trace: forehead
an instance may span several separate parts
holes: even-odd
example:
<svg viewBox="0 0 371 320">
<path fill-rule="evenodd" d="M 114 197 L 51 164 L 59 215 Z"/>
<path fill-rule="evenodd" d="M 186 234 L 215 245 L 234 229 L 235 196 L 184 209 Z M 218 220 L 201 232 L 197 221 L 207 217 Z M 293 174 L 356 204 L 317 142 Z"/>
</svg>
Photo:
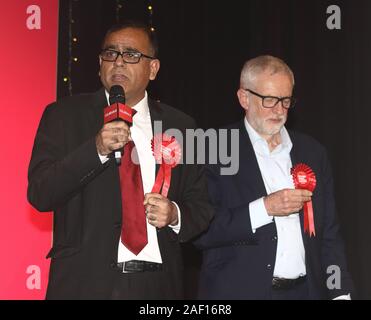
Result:
<svg viewBox="0 0 371 320">
<path fill-rule="evenodd" d="M 142 52 L 146 53 L 150 46 L 149 39 L 147 35 L 143 30 L 139 29 L 130 28 L 126 28 L 112 33 L 107 36 L 104 42 L 104 48 L 110 47 L 123 50 L 128 48 L 131 49 L 136 49 Z"/>
<path fill-rule="evenodd" d="M 261 94 L 266 95 L 287 96 L 291 95 L 293 87 L 292 80 L 289 74 L 282 72 L 272 74 L 271 72 L 267 71 L 256 76 L 255 81 L 255 87 L 259 90 Z"/>
</svg>

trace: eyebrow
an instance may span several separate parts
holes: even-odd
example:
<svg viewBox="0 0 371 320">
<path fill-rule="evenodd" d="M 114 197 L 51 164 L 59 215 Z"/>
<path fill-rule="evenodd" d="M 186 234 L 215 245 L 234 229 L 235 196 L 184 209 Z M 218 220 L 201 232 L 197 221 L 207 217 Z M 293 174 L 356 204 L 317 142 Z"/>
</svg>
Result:
<svg viewBox="0 0 371 320">
<path fill-rule="evenodd" d="M 125 47 L 123 51 L 128 52 L 141 52 L 137 49 L 132 47 Z M 107 49 L 114 50 L 118 50 L 119 52 L 119 49 L 117 45 L 110 45 L 106 46 L 103 50 L 109 50 Z"/>
</svg>

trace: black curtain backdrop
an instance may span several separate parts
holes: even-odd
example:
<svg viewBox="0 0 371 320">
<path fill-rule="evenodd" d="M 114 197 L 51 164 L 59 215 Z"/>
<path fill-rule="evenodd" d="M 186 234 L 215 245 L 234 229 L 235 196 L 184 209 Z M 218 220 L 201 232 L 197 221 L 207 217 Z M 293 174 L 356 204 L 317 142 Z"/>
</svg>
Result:
<svg viewBox="0 0 371 320">
<path fill-rule="evenodd" d="M 98 57 L 101 40 L 107 28 L 116 22 L 116 9 L 118 1 L 123 4 L 119 17 L 140 19 L 149 22 L 148 3 L 154 6 L 153 24 L 159 35 L 161 67 L 159 77 L 150 87 L 150 95 L 182 110 L 194 117 L 202 128 L 214 128 L 231 123 L 243 117 L 243 112 L 236 99 L 240 70 L 245 60 L 263 54 L 271 54 L 282 58 L 291 66 L 296 76 L 296 86 L 295 93 L 298 99 L 297 107 L 289 115 L 288 127 L 311 135 L 326 146 L 333 165 L 337 205 L 350 268 L 359 294 L 358 298 L 371 299 L 371 239 L 370 186 L 371 176 L 370 161 L 371 153 L 370 148 L 371 84 L 369 80 L 371 49 L 371 0 L 344 1 L 310 0 L 251 0 L 222 2 L 202 0 L 164 0 L 142 1 L 138 0 L 116 1 L 110 0 L 92 1 L 72 1 L 73 13 L 73 35 L 79 39 L 73 46 L 73 55 L 78 57 L 78 62 L 72 64 L 72 94 L 94 91 L 100 87 L 98 75 Z M 69 17 L 69 0 L 61 0 L 58 78 L 58 97 L 69 95 L 68 86 L 62 79 L 68 74 Z M 191 246 L 185 246 L 185 252 L 187 275 L 187 298 L 193 298 L 197 282 L 197 272 L 201 257 Z M 327 7 L 336 4 L 342 9 L 342 30 L 327 30 Z"/>
</svg>

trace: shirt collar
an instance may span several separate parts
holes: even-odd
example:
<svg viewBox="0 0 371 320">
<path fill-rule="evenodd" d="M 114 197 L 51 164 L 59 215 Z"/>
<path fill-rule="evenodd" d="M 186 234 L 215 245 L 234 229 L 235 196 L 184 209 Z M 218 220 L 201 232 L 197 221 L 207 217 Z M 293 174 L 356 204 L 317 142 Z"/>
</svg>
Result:
<svg viewBox="0 0 371 320">
<path fill-rule="evenodd" d="M 255 129 L 250 125 L 246 117 L 244 119 L 245 127 L 247 131 L 252 144 L 255 150 L 257 144 L 266 146 L 268 151 L 269 150 L 267 141 L 257 133 Z M 292 142 L 288 133 L 288 132 L 284 125 L 281 129 L 280 133 L 281 137 L 281 143 L 273 152 L 280 149 L 287 150 L 287 152 L 290 152 L 292 148 Z"/>
<path fill-rule="evenodd" d="M 132 108 L 137 111 L 137 114 L 141 115 L 139 116 L 144 116 L 149 114 L 148 97 L 147 91 L 145 91 L 145 95 L 143 99 L 140 101 L 134 106 Z M 109 104 L 109 94 L 106 89 L 105 92 L 105 93 L 108 104 Z"/>
</svg>

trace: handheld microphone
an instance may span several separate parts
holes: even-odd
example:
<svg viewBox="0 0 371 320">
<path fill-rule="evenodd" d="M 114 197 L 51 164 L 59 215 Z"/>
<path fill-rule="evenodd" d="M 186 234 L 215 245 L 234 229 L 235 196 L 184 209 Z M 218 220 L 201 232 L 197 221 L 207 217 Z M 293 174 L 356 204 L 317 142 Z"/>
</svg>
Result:
<svg viewBox="0 0 371 320">
<path fill-rule="evenodd" d="M 104 107 L 104 124 L 114 121 L 125 121 L 128 126 L 132 126 L 133 109 L 125 105 L 126 99 L 124 90 L 122 86 L 119 85 L 115 85 L 111 87 L 109 94 L 109 100 L 110 106 Z M 115 150 L 114 153 L 116 164 L 119 165 L 121 164 L 121 159 L 123 150 Z"/>
</svg>

